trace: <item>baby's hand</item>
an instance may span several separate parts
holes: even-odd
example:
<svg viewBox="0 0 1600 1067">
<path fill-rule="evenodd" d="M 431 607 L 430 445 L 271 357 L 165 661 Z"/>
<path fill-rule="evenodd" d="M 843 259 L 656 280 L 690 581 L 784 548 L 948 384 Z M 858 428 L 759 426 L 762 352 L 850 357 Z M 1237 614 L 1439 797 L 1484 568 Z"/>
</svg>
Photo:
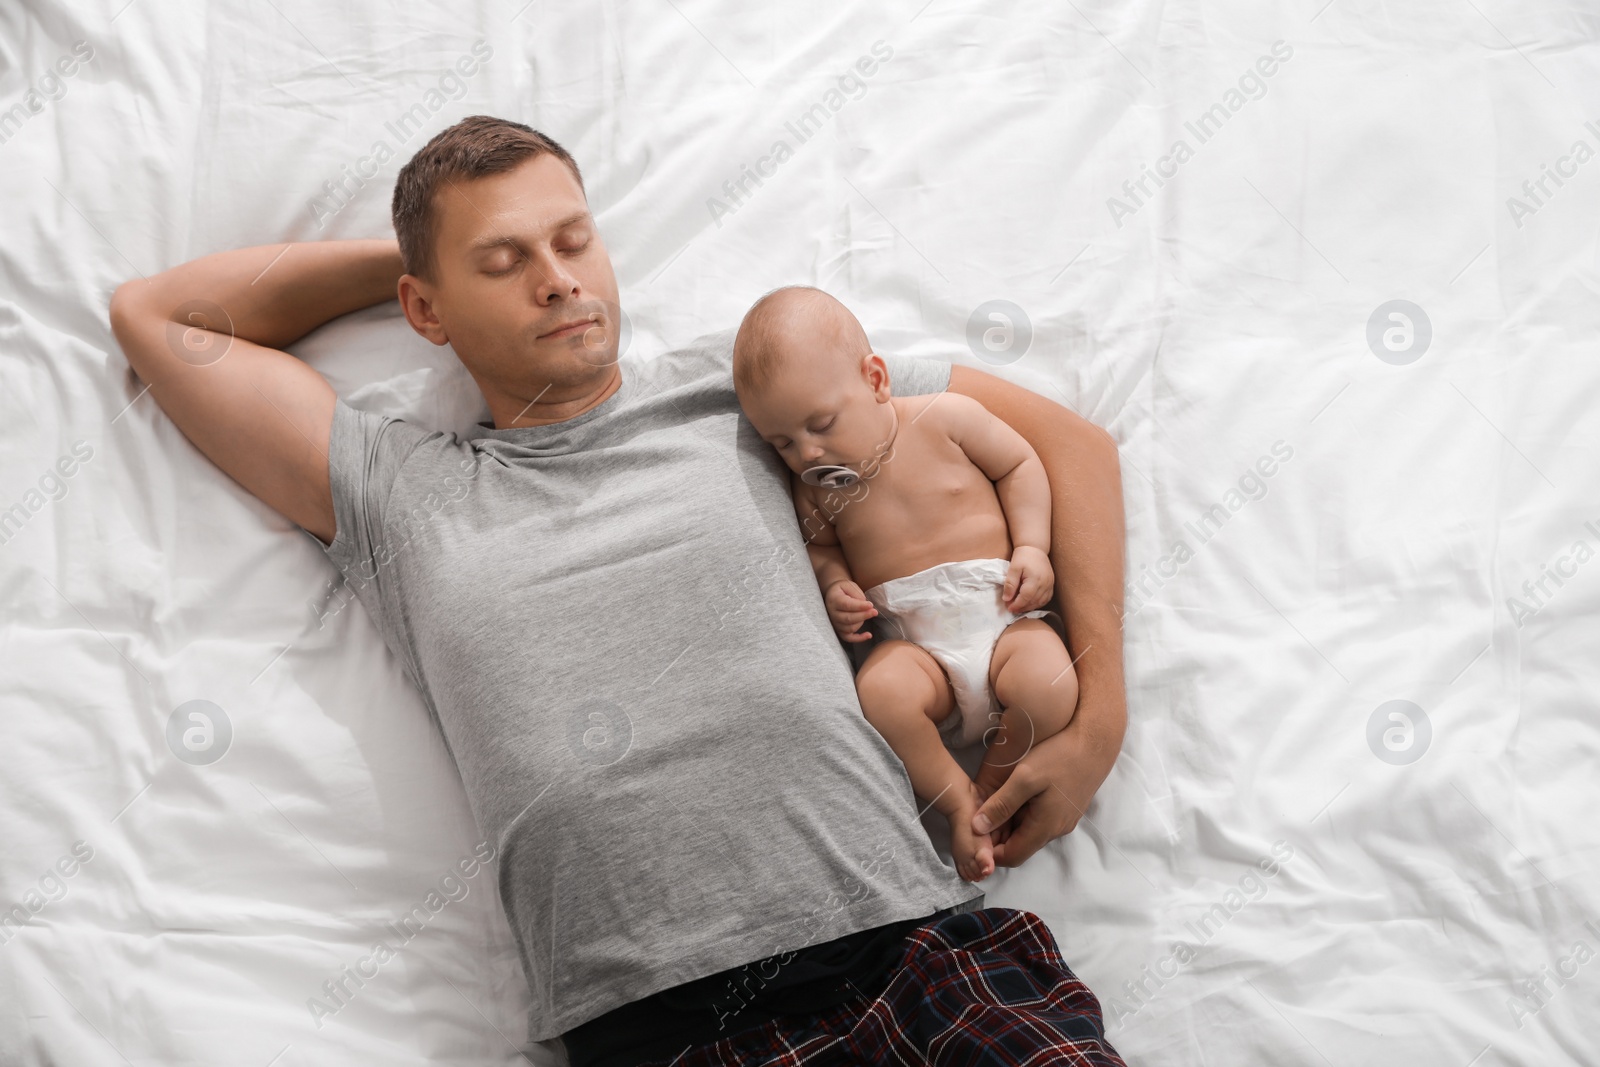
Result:
<svg viewBox="0 0 1600 1067">
<path fill-rule="evenodd" d="M 1042 607 L 1049 602 L 1054 590 L 1054 573 L 1047 554 L 1038 548 L 1022 546 L 1015 549 L 1003 588 L 1003 600 L 1007 609 L 1017 615 Z"/>
<path fill-rule="evenodd" d="M 830 620 L 841 638 L 848 642 L 859 642 L 871 640 L 871 632 L 859 630 L 863 623 L 877 615 L 877 610 L 866 598 L 860 586 L 852 580 L 841 580 L 833 583 L 825 592 L 824 599 Z"/>
</svg>

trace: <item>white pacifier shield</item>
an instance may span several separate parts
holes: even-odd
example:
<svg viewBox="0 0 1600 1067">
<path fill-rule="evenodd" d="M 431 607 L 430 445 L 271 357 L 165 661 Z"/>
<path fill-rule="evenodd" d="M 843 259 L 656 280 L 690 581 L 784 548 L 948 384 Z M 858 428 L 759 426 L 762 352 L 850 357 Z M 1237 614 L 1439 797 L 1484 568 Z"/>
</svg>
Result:
<svg viewBox="0 0 1600 1067">
<path fill-rule="evenodd" d="M 833 489 L 849 487 L 860 480 L 860 475 L 849 467 L 836 465 L 820 465 L 806 469 L 801 475 L 801 480 L 814 486 Z"/>
</svg>

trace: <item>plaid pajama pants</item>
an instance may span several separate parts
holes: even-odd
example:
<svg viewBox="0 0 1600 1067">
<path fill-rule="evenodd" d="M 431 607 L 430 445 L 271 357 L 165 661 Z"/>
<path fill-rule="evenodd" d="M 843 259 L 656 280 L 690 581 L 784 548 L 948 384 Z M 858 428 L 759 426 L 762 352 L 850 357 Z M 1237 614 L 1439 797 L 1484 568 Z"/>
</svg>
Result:
<svg viewBox="0 0 1600 1067">
<path fill-rule="evenodd" d="M 1099 1001 L 1066 965 L 1047 926 L 1034 914 L 1010 909 L 991 908 L 942 917 L 910 932 L 906 949 L 884 990 L 875 997 L 861 996 L 818 1014 L 769 1022 L 733 1034 L 714 1043 L 684 1050 L 675 1058 L 652 1061 L 643 1067 L 852 1067 L 874 1064 L 941 1067 L 1080 1065 L 1084 1067 L 1126 1067 L 1105 1037 Z"/>
</svg>

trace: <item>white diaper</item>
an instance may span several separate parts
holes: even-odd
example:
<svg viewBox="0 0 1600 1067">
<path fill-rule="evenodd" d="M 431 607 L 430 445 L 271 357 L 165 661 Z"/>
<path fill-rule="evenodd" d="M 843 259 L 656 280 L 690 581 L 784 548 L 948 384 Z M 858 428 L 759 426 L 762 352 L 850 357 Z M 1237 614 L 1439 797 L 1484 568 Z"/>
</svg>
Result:
<svg viewBox="0 0 1600 1067">
<path fill-rule="evenodd" d="M 989 667 L 998 638 L 1007 627 L 1022 618 L 1044 618 L 1054 613 L 1039 610 L 1016 615 L 1003 606 L 1002 592 L 1010 561 L 994 558 L 946 563 L 869 588 L 864 594 L 880 613 L 869 622 L 879 639 L 905 639 L 925 649 L 945 668 L 952 686 L 956 706 L 939 727 L 946 746 L 954 750 L 978 743 L 999 720 L 1000 706 L 989 684 Z"/>
</svg>

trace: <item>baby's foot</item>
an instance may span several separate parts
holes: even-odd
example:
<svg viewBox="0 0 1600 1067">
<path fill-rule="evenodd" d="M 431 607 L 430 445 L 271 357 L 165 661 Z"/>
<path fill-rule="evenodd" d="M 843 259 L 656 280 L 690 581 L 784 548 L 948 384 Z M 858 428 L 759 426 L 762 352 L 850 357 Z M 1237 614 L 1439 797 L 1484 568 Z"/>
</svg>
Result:
<svg viewBox="0 0 1600 1067">
<path fill-rule="evenodd" d="M 992 834 L 974 834 L 971 825 L 972 819 L 981 805 L 982 799 L 975 784 L 969 780 L 953 789 L 954 801 L 944 813 L 950 824 L 952 854 L 961 877 L 970 882 L 981 881 L 994 871 Z"/>
</svg>

